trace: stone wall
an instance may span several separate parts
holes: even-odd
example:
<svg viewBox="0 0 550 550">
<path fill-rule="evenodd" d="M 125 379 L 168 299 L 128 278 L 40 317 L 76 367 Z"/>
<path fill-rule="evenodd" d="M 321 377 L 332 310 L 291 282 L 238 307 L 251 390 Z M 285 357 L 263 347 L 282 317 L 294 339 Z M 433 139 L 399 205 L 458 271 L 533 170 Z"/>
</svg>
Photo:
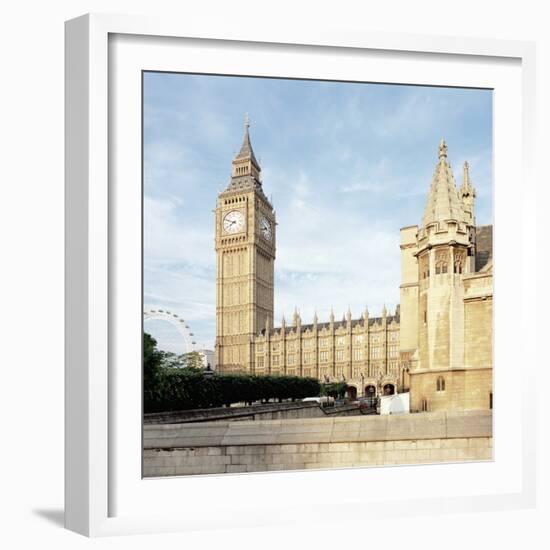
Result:
<svg viewBox="0 0 550 550">
<path fill-rule="evenodd" d="M 394 416 L 367 416 L 296 420 L 279 420 L 248 422 L 224 422 L 176 425 L 145 425 L 144 430 L 144 477 L 183 475 L 330 468 L 486 460 L 492 460 L 492 411 L 465 411 L 448 413 L 424 413 Z"/>
<path fill-rule="evenodd" d="M 492 366 L 493 356 L 493 348 L 492 344 L 493 336 L 492 326 L 493 322 L 493 302 L 492 298 L 493 288 L 493 281 L 492 272 L 484 272 L 464 278 L 465 292 L 465 324 L 464 328 L 465 352 L 465 367 L 487 368 Z"/>
<path fill-rule="evenodd" d="M 206 422 L 210 422 L 223 420 L 230 421 L 292 419 L 321 418 L 334 415 L 351 416 L 361 414 L 359 408 L 354 405 L 333 406 L 324 408 L 315 402 L 289 402 L 285 403 L 274 403 L 240 407 L 223 407 L 207 409 L 198 409 L 144 414 L 144 424 L 170 424 Z"/>
<path fill-rule="evenodd" d="M 491 405 L 492 381 L 492 368 L 487 367 L 482 369 L 467 369 L 418 373 L 411 377 L 411 411 L 422 410 L 422 401 L 424 400 L 428 411 L 436 411 L 470 409 L 490 409 Z"/>
</svg>

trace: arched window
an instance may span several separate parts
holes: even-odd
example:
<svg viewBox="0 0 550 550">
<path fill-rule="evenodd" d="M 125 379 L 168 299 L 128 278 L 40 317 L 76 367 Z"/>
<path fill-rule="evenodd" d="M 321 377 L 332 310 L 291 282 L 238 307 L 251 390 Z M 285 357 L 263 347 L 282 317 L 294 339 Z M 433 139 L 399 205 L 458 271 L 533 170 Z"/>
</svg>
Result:
<svg viewBox="0 0 550 550">
<path fill-rule="evenodd" d="M 428 410 L 428 403 L 426 398 L 422 398 L 421 403 L 421 411 L 423 412 L 427 412 Z"/>
<path fill-rule="evenodd" d="M 445 379 L 441 376 L 439 376 L 437 380 L 437 391 L 440 392 L 445 391 Z"/>
<path fill-rule="evenodd" d="M 436 264 L 436 275 L 439 274 L 443 274 L 447 273 L 448 269 L 447 262 L 443 261 L 441 261 Z"/>
</svg>

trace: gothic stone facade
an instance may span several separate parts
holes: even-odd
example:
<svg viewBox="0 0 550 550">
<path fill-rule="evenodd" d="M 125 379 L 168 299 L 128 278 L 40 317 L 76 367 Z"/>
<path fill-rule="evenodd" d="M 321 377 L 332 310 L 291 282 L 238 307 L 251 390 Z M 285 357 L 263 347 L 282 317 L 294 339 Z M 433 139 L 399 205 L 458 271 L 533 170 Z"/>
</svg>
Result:
<svg viewBox="0 0 550 550">
<path fill-rule="evenodd" d="M 462 187 L 457 189 L 447 156 L 447 147 L 442 141 L 421 227 L 409 226 L 401 229 L 402 277 L 400 304 L 393 315 L 384 309 L 380 317 L 372 318 L 366 309 L 359 319 L 353 319 L 349 310 L 341 321 L 335 321 L 332 312 L 328 322 L 319 322 L 316 315 L 312 324 L 303 324 L 297 310 L 289 327 L 283 318 L 280 328 L 273 327 L 274 265 L 276 250 L 276 214 L 262 187 L 260 166 L 255 157 L 246 123 L 242 147 L 233 161 L 230 184 L 219 195 L 215 212 L 217 269 L 216 336 L 216 367 L 219 372 L 247 372 L 259 374 L 282 374 L 315 377 L 322 381 L 346 381 L 352 395 L 375 395 L 411 389 L 411 410 L 421 411 L 492 408 L 492 226 L 475 226 L 475 194 L 465 162 Z"/>
</svg>

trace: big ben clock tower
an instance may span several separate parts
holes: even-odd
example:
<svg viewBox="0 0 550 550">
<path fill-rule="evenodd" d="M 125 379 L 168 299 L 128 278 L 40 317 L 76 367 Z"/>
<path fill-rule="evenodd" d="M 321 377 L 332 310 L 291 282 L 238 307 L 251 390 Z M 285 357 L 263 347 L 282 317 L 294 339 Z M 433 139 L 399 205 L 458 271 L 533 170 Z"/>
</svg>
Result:
<svg viewBox="0 0 550 550">
<path fill-rule="evenodd" d="M 218 195 L 215 214 L 216 284 L 216 367 L 219 372 L 254 372 L 253 336 L 262 330 L 273 326 L 273 301 L 275 246 L 275 213 L 262 188 L 260 165 L 256 159 L 250 141 L 248 120 L 245 120 L 244 138 L 241 148 L 232 163 L 231 179 L 226 189 Z"/>
</svg>

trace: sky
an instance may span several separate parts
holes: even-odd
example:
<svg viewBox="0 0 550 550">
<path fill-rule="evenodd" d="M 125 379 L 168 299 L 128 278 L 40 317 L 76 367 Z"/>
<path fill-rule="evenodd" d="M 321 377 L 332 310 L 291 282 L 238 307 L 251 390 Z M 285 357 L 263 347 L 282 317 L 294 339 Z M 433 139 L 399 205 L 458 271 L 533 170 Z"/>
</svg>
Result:
<svg viewBox="0 0 550 550">
<path fill-rule="evenodd" d="M 384 305 L 392 312 L 399 301 L 400 267 L 399 228 L 420 223 L 438 156 L 440 138 L 446 139 L 449 160 L 458 186 L 461 182 L 463 161 L 469 161 L 471 179 L 477 191 L 476 214 L 478 225 L 492 223 L 492 91 L 472 89 L 160 73 L 145 73 L 143 93 L 144 213 L 144 308 L 169 310 L 185 319 L 199 348 L 213 349 L 215 334 L 215 281 L 214 212 L 217 194 L 229 184 L 232 160 L 242 144 L 244 116 L 248 112 L 252 145 L 261 166 L 264 192 L 271 198 L 277 217 L 277 257 L 275 263 L 275 326 L 279 326 L 282 315 L 289 321 L 296 306 L 305 324 L 311 322 L 316 309 L 320 321 L 327 320 L 332 306 L 337 320 L 350 308 L 355 319 L 368 307 L 371 316 L 379 316 Z M 156 338 L 161 349 L 180 353 L 186 350 L 176 329 L 166 321 L 148 320 L 144 328 Z"/>
</svg>

